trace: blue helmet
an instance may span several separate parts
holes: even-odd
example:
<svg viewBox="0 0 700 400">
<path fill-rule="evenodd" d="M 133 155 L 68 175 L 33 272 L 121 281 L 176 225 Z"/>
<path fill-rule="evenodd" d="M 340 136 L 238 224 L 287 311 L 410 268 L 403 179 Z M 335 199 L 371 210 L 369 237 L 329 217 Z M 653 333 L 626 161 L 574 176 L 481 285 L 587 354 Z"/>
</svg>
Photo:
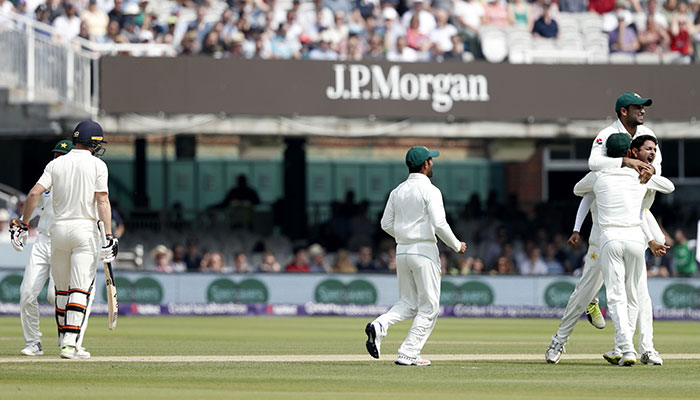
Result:
<svg viewBox="0 0 700 400">
<path fill-rule="evenodd" d="M 96 122 L 90 120 L 86 120 L 79 123 L 74 129 L 72 139 L 74 144 L 80 144 L 89 148 L 95 156 L 101 156 L 105 150 L 102 146 L 102 143 L 108 143 L 104 138 L 102 127 Z"/>
</svg>

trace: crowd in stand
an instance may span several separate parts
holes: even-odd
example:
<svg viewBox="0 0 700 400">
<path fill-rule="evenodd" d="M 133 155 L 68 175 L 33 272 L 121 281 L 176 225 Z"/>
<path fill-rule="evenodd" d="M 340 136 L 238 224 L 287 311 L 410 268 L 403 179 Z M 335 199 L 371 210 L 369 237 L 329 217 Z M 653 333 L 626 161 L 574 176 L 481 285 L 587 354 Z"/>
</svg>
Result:
<svg viewBox="0 0 700 400">
<path fill-rule="evenodd" d="M 440 244 L 440 262 L 444 275 L 577 275 L 582 272 L 587 246 L 585 242 L 576 249 L 566 244 L 570 235 L 577 204 L 540 204 L 527 214 L 522 211 L 514 195 L 504 204 L 499 204 L 492 195 L 484 207 L 476 194 L 459 214 L 448 219 L 457 236 L 468 243 L 467 253 L 462 256 Z M 395 273 L 395 241 L 379 228 L 379 216 L 369 216 L 366 201 L 356 204 L 346 201 L 333 203 L 333 214 L 329 220 L 315 227 L 308 238 L 310 245 L 299 244 L 290 252 L 274 253 L 280 249 L 259 242 L 250 253 L 238 251 L 228 254 L 220 251 L 208 250 L 194 240 L 189 240 L 187 244 L 177 243 L 168 248 L 164 245 L 156 246 L 151 252 L 154 270 L 161 272 L 264 273 Z M 664 258 L 656 258 L 647 253 L 648 276 L 692 276 L 697 274 L 694 240 L 688 240 L 688 232 L 681 227 L 692 226 L 698 216 L 689 214 L 682 220 L 668 208 L 659 203 L 655 209 L 663 227 L 665 217 L 669 227 L 665 242 L 673 247 Z M 589 229 L 585 224 L 581 237 L 585 240 Z"/>
<path fill-rule="evenodd" d="M 361 60 L 418 61 L 468 60 L 482 57 L 478 32 L 485 26 L 504 28 L 518 26 L 536 37 L 555 38 L 559 35 L 557 21 L 562 13 L 594 12 L 603 16 L 603 31 L 609 34 L 610 52 L 674 52 L 691 59 L 700 40 L 700 0 L 667 0 L 661 4 L 656 0 L 459 0 L 323 0 L 282 2 L 278 0 L 228 0 L 220 15 L 214 14 L 208 0 L 181 0 L 170 11 L 163 11 L 145 0 L 0 0 L 0 14 L 13 10 L 54 26 L 60 36 L 67 38 L 80 37 L 100 43 L 170 43 L 179 55 L 203 55 L 272 59 Z M 194 19 L 184 17 L 182 9 L 195 8 Z"/>
</svg>

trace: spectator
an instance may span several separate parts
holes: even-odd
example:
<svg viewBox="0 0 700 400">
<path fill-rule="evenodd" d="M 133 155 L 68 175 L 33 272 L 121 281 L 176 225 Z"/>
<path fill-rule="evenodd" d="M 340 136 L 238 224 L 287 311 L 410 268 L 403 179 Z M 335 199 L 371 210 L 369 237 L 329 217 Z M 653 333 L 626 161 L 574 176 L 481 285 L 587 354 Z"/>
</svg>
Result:
<svg viewBox="0 0 700 400">
<path fill-rule="evenodd" d="M 611 52 L 636 53 L 640 48 L 640 44 L 636 32 L 632 26 L 627 24 L 625 10 L 620 10 L 617 14 L 617 21 L 618 25 L 617 28 L 609 32 L 609 43 Z"/>
<path fill-rule="evenodd" d="M 222 42 L 219 37 L 219 34 L 215 31 L 211 29 L 206 35 L 202 43 L 201 48 L 201 54 L 213 56 L 219 59 L 223 54 L 224 47 Z"/>
<path fill-rule="evenodd" d="M 254 272 L 248 263 L 247 257 L 245 253 L 241 252 L 237 252 L 234 256 L 234 273 L 242 273 L 240 274 L 250 273 Z"/>
<path fill-rule="evenodd" d="M 314 60 L 329 60 L 333 61 L 338 60 L 339 57 L 337 52 L 333 50 L 330 46 L 330 40 L 326 34 L 322 34 L 320 41 L 319 46 L 315 48 L 309 52 L 308 58 Z"/>
<path fill-rule="evenodd" d="M 207 15 L 207 8 L 201 5 L 196 8 L 196 16 L 195 20 L 190 23 L 187 30 L 194 30 L 197 35 L 196 41 L 201 43 L 204 39 L 206 35 L 212 28 L 212 24 L 206 21 L 205 19 Z"/>
<path fill-rule="evenodd" d="M 690 277 L 697 274 L 698 268 L 695 258 L 695 253 L 689 249 L 688 240 L 684 232 L 681 228 L 677 228 L 674 233 L 674 239 L 672 243 L 672 251 L 675 263 L 675 270 L 677 275 L 681 277 Z"/>
<path fill-rule="evenodd" d="M 509 20 L 511 25 L 519 26 L 531 31 L 533 26 L 533 14 L 530 7 L 528 3 L 523 0 L 513 0 L 508 6 Z"/>
<path fill-rule="evenodd" d="M 429 38 L 436 46 L 440 54 L 450 52 L 453 48 L 452 36 L 453 37 L 458 34 L 457 28 L 448 22 L 449 18 L 448 12 L 444 10 L 436 10 L 436 18 L 437 26 L 430 34 Z"/>
<path fill-rule="evenodd" d="M 362 40 L 357 33 L 351 32 L 348 38 L 344 39 L 340 42 L 338 47 L 339 59 L 343 60 L 352 61 L 362 61 L 365 45 Z"/>
<path fill-rule="evenodd" d="M 645 23 L 646 29 L 639 34 L 640 49 L 642 52 L 655 53 L 662 53 L 666 49 L 667 49 L 670 43 L 670 38 L 666 30 L 660 28 L 654 18 L 650 14 L 647 18 Z"/>
<path fill-rule="evenodd" d="M 116 21 L 110 21 L 107 30 L 107 35 L 105 39 L 105 43 L 128 43 L 128 41 L 121 33 L 120 24 Z"/>
<path fill-rule="evenodd" d="M 395 247 L 392 243 L 386 250 L 381 252 L 379 258 L 379 263 L 381 267 L 381 270 L 387 273 L 396 273 L 396 252 Z"/>
<path fill-rule="evenodd" d="M 414 15 L 411 19 L 408 27 L 406 31 L 406 40 L 408 47 L 420 52 L 423 52 L 428 50 L 431 44 L 430 39 L 427 34 L 422 33 L 419 27 L 419 19 L 417 15 Z"/>
<path fill-rule="evenodd" d="M 348 251 L 343 249 L 339 249 L 337 253 L 332 267 L 332 272 L 337 273 L 357 273 L 357 268 L 351 263 L 350 259 L 350 255 Z"/>
<path fill-rule="evenodd" d="M 549 272 L 546 264 L 542 258 L 540 249 L 536 247 L 532 247 L 528 255 L 528 257 L 518 264 L 518 270 L 521 275 L 545 275 Z"/>
<path fill-rule="evenodd" d="M 246 203 L 252 205 L 258 205 L 260 201 L 257 191 L 248 185 L 246 176 L 240 173 L 237 177 L 237 183 L 235 187 L 231 188 L 222 202 L 215 206 L 217 208 L 226 208 L 231 206 L 234 202 L 239 203 Z"/>
<path fill-rule="evenodd" d="M 499 257 L 496 263 L 496 266 L 492 272 L 498 275 L 513 275 L 515 272 L 515 268 L 513 262 L 507 257 Z"/>
<path fill-rule="evenodd" d="M 481 58 L 481 53 L 478 32 L 480 27 L 485 21 L 485 10 L 482 4 L 479 0 L 454 0 L 454 15 L 459 33 L 467 44 L 469 51 L 477 57 Z"/>
<path fill-rule="evenodd" d="M 200 269 L 201 272 L 218 273 L 223 273 L 225 268 L 225 261 L 222 254 L 217 252 L 211 252 L 205 254 L 202 259 Z"/>
<path fill-rule="evenodd" d="M 387 60 L 395 62 L 414 62 L 418 61 L 418 53 L 413 49 L 407 46 L 407 42 L 405 37 L 402 36 L 397 38 L 396 42 L 396 46 L 394 50 L 389 51 L 387 55 Z"/>
<path fill-rule="evenodd" d="M 679 5 L 679 12 L 675 13 L 672 18 L 670 24 L 670 50 L 678 54 L 679 56 L 678 61 L 685 63 L 689 63 L 694 50 L 691 42 L 691 38 L 694 33 L 694 25 L 687 15 L 687 4 L 682 1 Z"/>
<path fill-rule="evenodd" d="M 508 17 L 508 11 L 506 7 L 498 0 L 488 0 L 486 5 L 484 8 L 484 25 L 490 25 L 500 27 L 506 27 L 510 25 Z"/>
<path fill-rule="evenodd" d="M 123 25 L 125 16 L 122 12 L 123 0 L 114 0 L 114 5 L 111 11 L 108 12 L 108 16 L 110 21 L 117 21 L 120 30 Z"/>
<path fill-rule="evenodd" d="M 371 273 L 384 272 L 380 270 L 380 265 L 374 261 L 371 247 L 367 246 L 360 246 L 358 253 L 358 260 L 356 266 L 357 272 L 364 273 Z"/>
<path fill-rule="evenodd" d="M 451 38 L 452 46 L 451 50 L 443 54 L 443 59 L 446 61 L 465 61 L 465 52 L 464 43 L 459 35 L 453 35 Z"/>
<path fill-rule="evenodd" d="M 88 30 L 88 27 L 85 21 L 81 21 L 80 26 L 80 31 L 77 37 L 88 41 L 92 40 Z"/>
<path fill-rule="evenodd" d="M 107 33 L 107 27 L 110 21 L 107 13 L 100 9 L 97 4 L 97 0 L 90 0 L 89 5 L 87 10 L 83 11 L 81 18 L 87 25 L 89 35 L 97 41 L 102 41 Z"/>
<path fill-rule="evenodd" d="M 628 8 L 628 0 L 616 0 L 614 10 L 603 15 L 603 30 L 609 33 L 618 29 L 621 24 L 620 21 L 624 20 L 624 26 L 628 26 L 634 23 L 634 19 L 631 13 Z"/>
<path fill-rule="evenodd" d="M 428 36 L 436 27 L 436 20 L 432 13 L 425 9 L 425 5 L 424 0 L 411 0 L 411 9 L 402 15 L 401 23 L 408 30 L 412 23 L 411 21 L 416 15 L 418 20 L 417 26 L 421 34 Z"/>
<path fill-rule="evenodd" d="M 475 257 L 471 267 L 471 274 L 476 275 L 482 275 L 486 273 L 485 266 L 485 265 L 482 259 L 478 257 Z"/>
<path fill-rule="evenodd" d="M 390 5 L 384 7 L 382 10 L 382 16 L 384 20 L 384 29 L 383 33 L 385 50 L 388 51 L 395 49 L 395 45 L 398 38 L 405 35 L 405 30 L 403 26 L 399 21 L 399 16 L 395 9 Z M 388 3 L 384 4 L 388 5 Z"/>
<path fill-rule="evenodd" d="M 317 273 L 323 273 L 330 272 L 331 268 L 325 258 L 325 252 L 322 246 L 316 243 L 314 243 L 309 247 L 308 251 L 310 258 L 309 266 L 310 268 L 310 272 Z"/>
<path fill-rule="evenodd" d="M 64 15 L 59 16 L 53 21 L 53 25 L 59 37 L 65 40 L 69 40 L 79 35 L 80 31 L 80 20 L 76 14 L 75 5 L 71 2 L 66 2 L 64 5 Z"/>
<path fill-rule="evenodd" d="M 560 11 L 570 13 L 582 13 L 586 11 L 587 7 L 587 2 L 584 0 L 559 0 L 559 7 Z"/>
<path fill-rule="evenodd" d="M 450 270 L 450 275 L 469 275 L 472 273 L 472 269 L 474 262 L 474 257 L 467 257 L 465 258 L 458 258 L 456 264 L 455 268 Z"/>
<path fill-rule="evenodd" d="M 307 250 L 302 247 L 298 247 L 294 252 L 294 257 L 291 263 L 285 267 L 285 272 L 292 273 L 306 273 L 310 272 L 310 268 L 308 264 L 308 257 Z"/>
<path fill-rule="evenodd" d="M 284 23 L 279 25 L 279 27 L 274 38 L 270 42 L 271 59 L 288 59 L 292 58 L 297 59 L 301 58 L 299 42 L 287 39 L 287 31 L 288 25 Z"/>
<path fill-rule="evenodd" d="M 558 25 L 556 21 L 552 19 L 551 15 L 550 10 L 552 4 L 549 0 L 545 0 L 543 4 L 543 12 L 541 17 L 536 20 L 532 29 L 533 35 L 536 37 L 555 39 L 558 37 Z"/>
<path fill-rule="evenodd" d="M 260 272 L 271 273 L 276 273 L 281 272 L 281 267 L 275 256 L 272 252 L 268 251 L 264 253 L 262 258 L 261 265 L 259 269 Z"/>
<path fill-rule="evenodd" d="M 658 29 L 662 31 L 667 31 L 669 27 L 669 22 L 665 14 L 662 13 L 658 8 L 658 0 L 648 0 L 646 5 L 647 9 L 646 13 L 644 12 L 637 13 L 635 23 L 636 27 L 639 31 L 643 31 L 649 29 L 648 22 L 648 18 L 651 18 L 655 23 Z"/>
<path fill-rule="evenodd" d="M 185 259 L 185 247 L 181 244 L 177 243 L 172 246 L 172 260 L 173 272 L 177 272 L 181 273 L 183 272 L 187 272 L 188 268 Z"/>
<path fill-rule="evenodd" d="M 197 247 L 196 243 L 191 241 L 187 247 L 187 253 L 185 257 L 184 256 L 184 261 L 186 265 L 187 272 L 194 272 L 199 271 L 202 263 L 202 256 L 199 252 L 198 245 Z"/>
<path fill-rule="evenodd" d="M 603 14 L 613 11 L 615 4 L 615 0 L 589 0 L 588 10 L 595 12 L 602 15 Z"/>
<path fill-rule="evenodd" d="M 174 272 L 172 261 L 173 252 L 164 245 L 160 244 L 155 247 L 151 252 L 151 256 L 155 264 L 154 268 L 155 272 L 168 273 Z"/>
<path fill-rule="evenodd" d="M 378 35 L 375 34 L 370 37 L 369 44 L 368 52 L 364 54 L 364 59 L 369 60 L 381 61 L 385 59 L 385 55 L 383 43 L 382 38 Z"/>
<path fill-rule="evenodd" d="M 449 255 L 446 251 L 441 251 L 439 254 L 440 263 L 441 269 L 441 276 L 445 276 L 449 274 L 452 269 L 452 268 Z"/>
<path fill-rule="evenodd" d="M 545 256 L 544 262 L 545 262 L 547 269 L 547 275 L 561 275 L 565 273 L 565 269 L 561 263 L 556 257 L 557 250 L 553 243 L 549 243 L 546 247 Z"/>
</svg>

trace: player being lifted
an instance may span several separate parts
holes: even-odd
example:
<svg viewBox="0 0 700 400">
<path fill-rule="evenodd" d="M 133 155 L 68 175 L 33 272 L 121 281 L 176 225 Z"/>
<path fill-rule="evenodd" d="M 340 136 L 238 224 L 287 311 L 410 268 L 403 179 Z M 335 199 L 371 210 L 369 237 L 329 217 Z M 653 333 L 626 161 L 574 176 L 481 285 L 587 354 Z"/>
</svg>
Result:
<svg viewBox="0 0 700 400">
<path fill-rule="evenodd" d="M 420 353 L 435 325 L 439 310 L 440 286 L 441 271 L 436 236 L 455 251 L 462 254 L 466 251 L 467 244 L 458 240 L 447 224 L 441 191 L 431 183 L 433 167 L 433 158 L 439 155 L 438 151 L 432 151 L 422 146 L 414 146 L 407 152 L 406 161 L 410 173 L 407 179 L 391 192 L 381 222 L 382 229 L 395 238 L 397 245 L 396 254 L 399 300 L 390 310 L 367 325 L 365 331 L 367 335 L 366 349 L 372 357 L 379 358 L 381 341 L 387 334 L 388 328 L 395 323 L 416 316 L 405 340 L 398 350 L 397 365 L 429 366 L 431 362 L 420 357 Z"/>
<path fill-rule="evenodd" d="M 589 239 L 589 248 L 585 258 L 585 266 L 582 276 L 570 298 L 558 331 L 544 357 L 548 363 L 558 363 L 566 343 L 580 315 L 585 309 L 590 322 L 599 329 L 605 328 L 605 321 L 600 311 L 596 296 L 604 280 L 600 268 L 600 249 L 598 245 L 599 228 L 596 217 L 596 205 L 592 194 L 584 197 L 579 206 L 574 231 L 568 243 L 577 248 L 580 239 L 579 230 L 590 207 L 593 223 Z M 618 169 L 623 166 L 634 168 L 640 175 L 640 181 L 647 182 L 653 173 L 661 174 L 661 154 L 658 147 L 651 158 L 643 157 L 639 159 L 632 157 L 612 158 L 607 156 L 605 143 L 611 134 L 625 132 L 632 137 L 649 136 L 656 140 L 653 131 L 643 126 L 645 111 L 644 107 L 653 104 L 651 99 L 641 97 L 635 93 L 622 93 L 616 101 L 615 110 L 619 119 L 598 134 L 593 143 L 589 160 L 589 167 L 593 172 L 609 168 Z M 655 195 L 651 192 L 645 198 L 646 218 L 653 232 L 660 232 L 655 219 L 649 210 Z M 657 352 L 652 348 L 647 351 L 643 351 L 642 362 L 657 364 L 663 363 Z M 605 358 L 612 363 L 617 363 L 621 355 L 616 350 L 605 354 Z M 655 234 L 656 241 L 664 242 L 662 234 Z M 648 310 L 642 310 L 642 314 L 651 313 L 651 305 Z M 640 332 L 648 330 L 640 328 Z"/>
<path fill-rule="evenodd" d="M 28 223 L 41 193 L 51 190 L 53 194 L 54 221 L 50 229 L 52 243 L 51 250 L 51 272 L 56 288 L 56 317 L 62 358 L 87 358 L 91 355 L 80 348 L 79 343 L 85 332 L 87 319 L 87 308 L 94 289 L 97 261 L 101 258 L 107 261 L 113 261 L 118 251 L 117 240 L 111 236 L 111 208 L 108 196 L 108 172 L 106 164 L 96 156 L 103 154 L 102 143 L 106 143 L 100 124 L 92 121 L 83 121 L 77 125 L 73 133 L 74 150 L 48 164 L 38 182 L 29 192 L 24 210 L 21 231 L 28 231 Z M 100 233 L 97 228 L 98 219 L 104 221 L 108 244 L 101 248 Z"/>
</svg>

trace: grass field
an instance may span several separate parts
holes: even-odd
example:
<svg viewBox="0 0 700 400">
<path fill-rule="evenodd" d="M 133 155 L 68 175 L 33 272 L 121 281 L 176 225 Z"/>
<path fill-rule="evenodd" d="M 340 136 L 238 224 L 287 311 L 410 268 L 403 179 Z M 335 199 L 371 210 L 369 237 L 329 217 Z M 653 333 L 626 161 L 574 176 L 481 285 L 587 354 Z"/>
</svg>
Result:
<svg viewBox="0 0 700 400">
<path fill-rule="evenodd" d="M 396 325 L 382 344 L 382 360 L 373 360 L 365 353 L 363 328 L 368 319 L 321 317 L 298 318 L 238 317 L 123 317 L 115 331 L 107 331 L 105 318 L 92 317 L 84 346 L 94 355 L 91 361 L 60 360 L 55 345 L 53 319 L 42 319 L 46 355 L 37 358 L 39 362 L 28 362 L 16 354 L 24 346 L 18 318 L 2 317 L 0 321 L 0 398 L 117 398 L 121 399 L 228 398 L 343 398 L 467 398 L 482 399 L 505 398 L 531 399 L 592 398 L 700 398 L 700 324 L 693 322 L 655 322 L 655 343 L 661 354 L 675 355 L 659 367 L 639 365 L 628 368 L 611 366 L 598 356 L 612 347 L 612 325 L 599 332 L 581 320 L 559 365 L 545 364 L 543 355 L 558 324 L 558 320 L 538 319 L 441 319 L 423 351 L 424 357 L 455 358 L 451 360 L 436 361 L 428 368 L 394 366 L 393 358 L 410 325 L 406 322 Z M 285 362 L 218 361 L 196 362 L 194 356 L 266 356 L 266 360 L 285 356 Z M 173 362 L 143 362 L 138 357 L 184 356 Z M 323 361 L 294 362 L 295 357 L 318 355 Z M 685 353 L 696 359 L 678 359 Z M 515 360 L 499 360 L 511 355 Z"/>
</svg>

